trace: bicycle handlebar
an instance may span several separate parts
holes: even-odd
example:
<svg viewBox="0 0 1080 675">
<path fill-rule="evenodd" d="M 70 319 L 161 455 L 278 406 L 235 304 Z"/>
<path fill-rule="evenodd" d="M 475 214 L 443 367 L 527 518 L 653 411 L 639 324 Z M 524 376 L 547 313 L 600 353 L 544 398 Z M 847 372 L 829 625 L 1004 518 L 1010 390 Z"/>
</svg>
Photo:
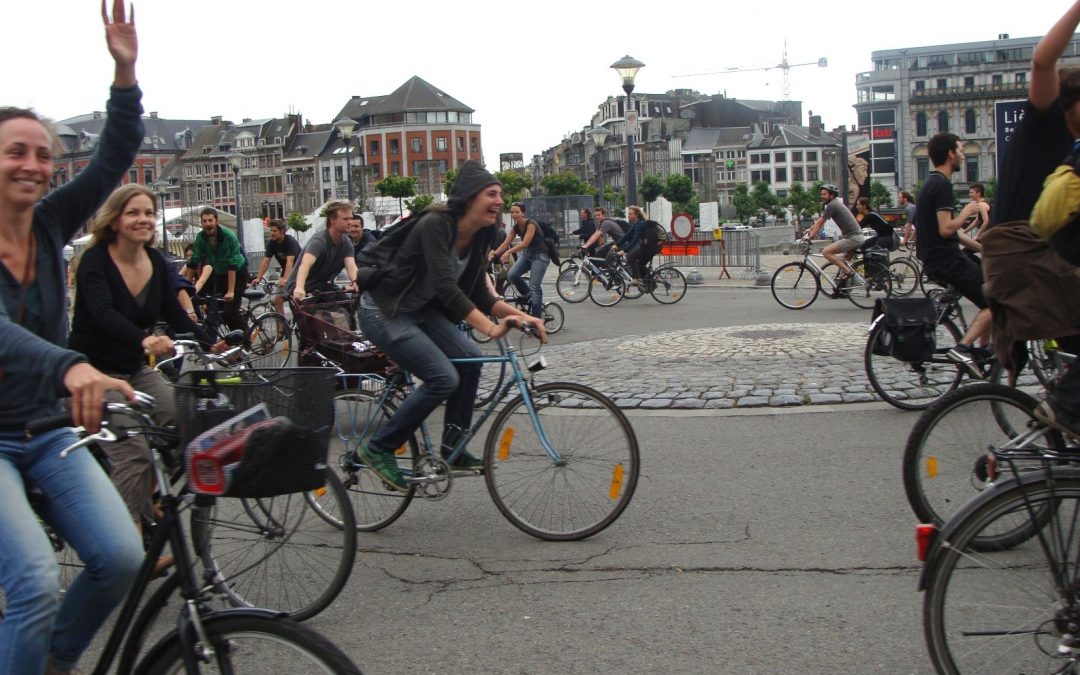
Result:
<svg viewBox="0 0 1080 675">
<path fill-rule="evenodd" d="M 134 399 L 121 403 L 107 401 L 104 405 L 105 416 L 114 414 L 147 413 L 151 412 L 156 404 L 156 399 L 152 396 L 143 392 L 134 391 Z M 27 439 L 57 429 L 75 426 L 70 412 L 66 412 L 31 421 L 26 425 L 25 432 Z"/>
</svg>

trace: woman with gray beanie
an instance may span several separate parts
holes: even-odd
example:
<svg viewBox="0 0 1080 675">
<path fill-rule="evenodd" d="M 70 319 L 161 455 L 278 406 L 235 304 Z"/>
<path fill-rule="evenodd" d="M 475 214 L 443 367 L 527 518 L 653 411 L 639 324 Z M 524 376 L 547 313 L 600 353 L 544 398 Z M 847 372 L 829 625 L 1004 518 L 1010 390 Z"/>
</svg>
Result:
<svg viewBox="0 0 1080 675">
<path fill-rule="evenodd" d="M 542 321 L 524 314 L 494 296 L 483 274 L 493 235 L 504 205 L 502 186 L 494 176 L 471 159 L 460 165 L 446 204 L 428 207 L 402 242 L 379 285 L 365 290 L 361 298 L 360 324 L 365 336 L 400 366 L 422 381 L 358 453 L 358 459 L 376 472 L 389 488 L 404 492 L 408 489 L 395 459 L 394 450 L 409 440 L 426 417 L 445 400 L 443 447 L 452 446 L 459 434 L 470 427 L 482 364 L 452 364 L 450 358 L 481 356 L 480 348 L 455 325 L 461 321 L 490 337 L 501 337 L 511 328 L 511 320 L 532 326 L 542 339 L 546 338 Z M 482 460 L 465 451 L 456 459 L 453 468 L 473 469 L 482 466 Z M 498 325 L 489 316 L 503 319 Z"/>
</svg>

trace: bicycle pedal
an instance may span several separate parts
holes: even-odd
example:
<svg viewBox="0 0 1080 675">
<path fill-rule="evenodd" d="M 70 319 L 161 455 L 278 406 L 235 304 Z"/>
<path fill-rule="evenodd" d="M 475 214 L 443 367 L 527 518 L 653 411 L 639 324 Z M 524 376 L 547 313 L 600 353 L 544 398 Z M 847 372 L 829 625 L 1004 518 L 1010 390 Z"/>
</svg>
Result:
<svg viewBox="0 0 1080 675">
<path fill-rule="evenodd" d="M 542 354 L 539 358 L 528 366 L 528 371 L 534 373 L 543 370 L 547 367 L 547 363 L 545 358 Z"/>
</svg>

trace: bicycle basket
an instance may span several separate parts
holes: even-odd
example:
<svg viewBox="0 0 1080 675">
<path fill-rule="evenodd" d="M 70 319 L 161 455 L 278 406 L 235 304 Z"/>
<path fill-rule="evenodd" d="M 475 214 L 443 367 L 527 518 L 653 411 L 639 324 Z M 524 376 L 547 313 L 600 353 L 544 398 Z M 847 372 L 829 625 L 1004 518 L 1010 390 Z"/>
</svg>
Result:
<svg viewBox="0 0 1080 675">
<path fill-rule="evenodd" d="M 342 341 L 353 338 L 356 332 L 354 304 L 351 300 L 334 300 L 321 302 L 293 303 L 292 310 L 299 327 L 302 348 L 330 341 Z"/>
<path fill-rule="evenodd" d="M 329 368 L 288 368 L 277 370 L 190 371 L 183 374 L 176 386 L 177 419 L 189 489 L 194 493 L 234 497 L 268 497 L 314 489 L 324 485 L 329 436 L 333 420 L 333 400 L 336 370 Z"/>
</svg>

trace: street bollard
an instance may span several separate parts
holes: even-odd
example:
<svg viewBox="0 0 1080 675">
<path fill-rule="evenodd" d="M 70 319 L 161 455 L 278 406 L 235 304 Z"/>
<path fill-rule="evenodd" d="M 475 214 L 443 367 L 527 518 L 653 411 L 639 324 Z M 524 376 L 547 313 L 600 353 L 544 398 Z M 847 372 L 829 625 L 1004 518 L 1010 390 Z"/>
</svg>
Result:
<svg viewBox="0 0 1080 675">
<path fill-rule="evenodd" d="M 755 274 L 755 286 L 767 286 L 771 285 L 771 276 L 768 271 L 762 269 L 758 269 Z"/>
<path fill-rule="evenodd" d="M 702 274 L 695 268 L 691 268 L 686 275 L 686 281 L 688 285 L 699 285 L 704 283 Z"/>
</svg>

